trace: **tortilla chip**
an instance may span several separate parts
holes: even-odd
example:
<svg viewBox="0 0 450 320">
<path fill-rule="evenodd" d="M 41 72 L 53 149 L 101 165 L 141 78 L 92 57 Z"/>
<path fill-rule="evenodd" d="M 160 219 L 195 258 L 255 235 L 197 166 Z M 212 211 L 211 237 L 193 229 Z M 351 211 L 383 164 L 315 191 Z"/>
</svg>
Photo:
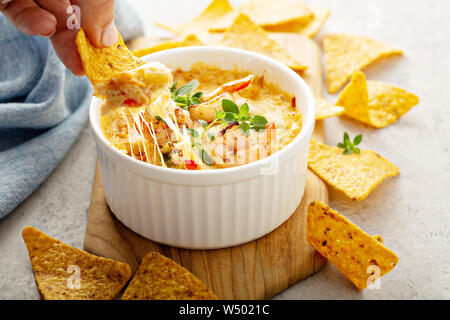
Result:
<svg viewBox="0 0 450 320">
<path fill-rule="evenodd" d="M 381 236 L 377 235 L 374 235 L 373 238 L 377 241 L 383 244 L 384 244 L 384 240 Z"/>
<path fill-rule="evenodd" d="M 356 71 L 353 75 L 351 81 L 344 89 L 340 94 L 338 99 L 337 104 L 344 106 L 345 111 L 344 111 L 346 115 L 353 118 L 366 123 L 370 123 L 369 115 L 368 102 L 368 95 L 366 79 L 364 74 L 360 71 Z"/>
<path fill-rule="evenodd" d="M 156 25 L 162 28 L 174 33 L 178 35 L 193 34 L 200 34 L 208 32 L 208 28 L 216 23 L 228 13 L 233 12 L 233 8 L 228 0 L 213 0 L 207 8 L 198 16 L 191 21 L 186 23 L 171 26 L 156 22 Z"/>
<path fill-rule="evenodd" d="M 310 7 L 314 15 L 312 20 L 308 21 L 303 19 L 291 21 L 286 23 L 277 24 L 272 26 L 267 26 L 263 28 L 269 32 L 277 32 L 298 33 L 311 38 L 315 36 L 318 33 L 329 16 L 331 11 L 327 8 L 321 7 Z"/>
<path fill-rule="evenodd" d="M 187 270 L 170 259 L 156 252 L 149 252 L 143 259 L 137 271 L 123 295 L 121 300 L 216 300 L 217 298 L 200 280 Z"/>
<path fill-rule="evenodd" d="M 399 259 L 395 253 L 386 247 L 375 238 L 369 235 L 336 211 L 319 201 L 315 201 L 308 206 L 307 223 L 307 240 L 318 252 L 332 263 L 340 271 L 360 290 L 365 288 L 379 278 L 392 270 L 397 264 Z M 379 270 L 379 274 L 375 274 L 374 267 Z"/>
<path fill-rule="evenodd" d="M 113 299 L 121 290 L 125 285 L 131 276 L 131 269 L 128 264 L 96 256 L 67 245 L 32 227 L 25 227 L 22 232 L 23 239 L 28 249 L 30 259 L 38 288 L 45 300 L 104 300 Z M 76 287 L 76 282 L 72 281 L 76 275 L 78 267 L 80 279 L 78 290 Z"/>
<path fill-rule="evenodd" d="M 316 107 L 316 117 L 315 115 L 316 120 L 321 120 L 329 117 L 336 116 L 340 115 L 344 113 L 344 108 L 339 106 L 334 105 L 330 103 L 324 99 L 320 97 L 315 97 Z"/>
<path fill-rule="evenodd" d="M 357 35 L 337 34 L 324 36 L 323 45 L 325 54 L 326 68 L 326 80 L 329 93 L 336 93 L 350 78 L 354 72 L 362 69 L 381 58 L 393 55 L 402 54 L 402 51 L 385 44 L 376 41 L 369 38 Z"/>
<path fill-rule="evenodd" d="M 285 64 L 291 68 L 298 71 L 303 71 L 308 68 L 295 60 L 285 51 L 284 51 L 276 41 L 271 39 L 268 34 L 260 27 L 255 24 L 245 15 L 241 14 L 236 19 L 233 25 L 224 34 L 223 38 L 220 43 L 222 45 L 251 51 L 268 56 Z"/>
<path fill-rule="evenodd" d="M 365 75 L 360 71 L 356 71 L 353 75 L 351 81 L 340 94 L 338 99 L 337 104 L 345 108 L 345 115 L 352 118 L 378 128 L 385 127 L 397 121 L 403 115 L 409 111 L 413 107 L 419 103 L 419 98 L 415 95 L 393 85 L 373 80 L 366 81 Z"/>
<path fill-rule="evenodd" d="M 211 26 L 210 26 L 209 30 L 213 32 L 222 32 L 229 28 L 237 17 L 241 14 L 245 14 L 257 25 L 263 27 L 269 27 L 292 22 L 300 23 L 306 25 L 313 20 L 314 14 L 312 10 L 306 5 L 294 0 L 278 0 L 275 2 L 272 0 L 248 0 L 235 10 L 226 14 L 218 21 Z"/>
<path fill-rule="evenodd" d="M 76 43 L 82 62 L 85 72 L 91 83 L 95 85 L 106 81 L 112 78 L 115 74 L 136 68 L 137 67 L 144 64 L 144 62 L 132 54 L 125 45 L 119 33 L 117 43 L 110 47 L 106 48 L 97 48 L 92 45 L 86 35 L 83 29 L 80 29 L 77 34 L 76 39 Z"/>
<path fill-rule="evenodd" d="M 271 0 L 247 0 L 236 10 L 250 17 L 255 23 L 261 26 L 269 26 L 292 21 L 311 21 L 313 17 L 313 13 L 307 5 L 295 0 L 279 0 L 275 1 Z"/>
<path fill-rule="evenodd" d="M 372 190 L 386 178 L 395 176 L 399 174 L 398 168 L 386 159 L 382 157 L 372 150 L 361 150 L 360 154 L 351 153 L 347 155 L 343 154 L 344 149 L 337 147 L 331 147 L 311 139 L 308 162 L 308 167 L 327 183 L 336 189 L 342 192 L 350 198 L 354 200 L 364 200 Z"/>
<path fill-rule="evenodd" d="M 172 40 L 163 42 L 151 47 L 144 48 L 131 51 L 132 53 L 138 57 L 142 57 L 152 53 L 169 49 L 191 46 L 201 46 L 206 45 L 198 39 L 196 35 L 190 34 L 192 35 L 187 35 L 184 39 L 178 40 Z"/>
</svg>

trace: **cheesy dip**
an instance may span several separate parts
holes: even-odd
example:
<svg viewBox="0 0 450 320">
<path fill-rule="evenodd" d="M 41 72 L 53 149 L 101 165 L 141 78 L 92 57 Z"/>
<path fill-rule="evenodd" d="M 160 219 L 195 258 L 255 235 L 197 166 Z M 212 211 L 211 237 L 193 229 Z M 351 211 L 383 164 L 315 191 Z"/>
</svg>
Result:
<svg viewBox="0 0 450 320">
<path fill-rule="evenodd" d="M 261 76 L 255 76 L 243 70 L 222 70 L 216 66 L 200 63 L 192 65 L 189 71 L 179 69 L 172 71 L 159 63 L 151 62 L 132 71 L 119 75 L 105 83 L 95 86 L 95 94 L 104 99 L 101 114 L 101 127 L 104 135 L 112 145 L 122 152 L 138 160 L 160 166 L 179 169 L 195 170 L 216 169 L 241 165 L 267 157 L 290 143 L 301 132 L 302 116 L 295 106 L 295 98 Z"/>
</svg>

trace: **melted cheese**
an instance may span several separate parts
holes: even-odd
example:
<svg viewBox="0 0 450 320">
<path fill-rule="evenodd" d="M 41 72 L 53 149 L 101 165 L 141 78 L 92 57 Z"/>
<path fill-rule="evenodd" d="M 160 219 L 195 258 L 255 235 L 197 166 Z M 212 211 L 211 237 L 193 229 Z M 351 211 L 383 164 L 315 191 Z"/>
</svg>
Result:
<svg viewBox="0 0 450 320">
<path fill-rule="evenodd" d="M 256 76 L 252 84 L 246 88 L 239 91 L 226 93 L 209 106 L 217 110 L 221 110 L 221 99 L 225 98 L 233 101 L 239 106 L 246 102 L 249 106 L 249 115 L 260 115 L 276 126 L 276 146 L 269 145 L 269 140 L 274 140 L 274 136 L 270 137 L 267 130 L 260 132 L 251 129 L 249 136 L 245 137 L 237 126 L 226 128 L 226 124 L 215 124 L 207 133 L 213 133 L 217 139 L 213 140 L 202 134 L 205 130 L 197 121 L 194 128 L 189 112 L 179 108 L 173 100 L 170 89 L 175 79 L 181 85 L 195 79 L 201 84 L 197 90 L 207 93 L 215 90 L 224 83 L 247 76 L 248 72 L 233 70 L 226 71 L 202 64 L 194 64 L 189 71 L 177 70 L 172 72 L 160 63 L 153 62 L 142 66 L 135 70 L 111 80 L 109 84 L 96 90 L 106 101 L 102 109 L 101 125 L 102 130 L 109 141 L 120 150 L 137 159 L 157 165 L 188 169 L 186 161 L 193 161 L 201 169 L 214 169 L 239 165 L 257 160 L 279 150 L 291 142 L 301 130 L 302 115 L 292 104 L 292 96 L 284 92 L 277 86 L 268 82 L 261 76 Z M 192 145 L 199 144 L 215 162 L 211 167 L 203 162 L 199 150 Z M 140 107 L 124 106 L 124 99 L 132 98 L 139 102 Z M 196 130 L 202 138 L 193 138 L 188 132 L 188 127 Z M 232 141 L 224 141 L 225 135 Z M 223 158 L 225 162 L 220 164 L 220 160 Z M 238 161 L 229 163 L 229 159 Z M 165 159 L 171 160 L 168 165 Z M 157 121 L 160 117 L 164 122 Z"/>
</svg>

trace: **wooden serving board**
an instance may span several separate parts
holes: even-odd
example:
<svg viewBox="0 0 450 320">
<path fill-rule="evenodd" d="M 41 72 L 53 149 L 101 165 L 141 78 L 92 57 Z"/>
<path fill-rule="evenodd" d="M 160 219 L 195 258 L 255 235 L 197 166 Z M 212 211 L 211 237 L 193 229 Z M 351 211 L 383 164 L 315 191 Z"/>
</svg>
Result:
<svg viewBox="0 0 450 320">
<path fill-rule="evenodd" d="M 97 255 L 129 263 L 134 271 L 138 266 L 143 256 L 151 251 L 157 251 L 181 264 L 202 280 L 220 299 L 268 299 L 318 270 L 324 265 L 325 261 L 306 241 L 306 209 L 308 204 L 314 200 L 328 201 L 328 194 L 326 186 L 321 179 L 308 170 L 305 191 L 301 204 L 287 221 L 271 233 L 257 240 L 230 248 L 210 250 L 195 250 L 181 249 L 159 244 L 141 237 L 123 225 L 110 211 L 105 199 L 100 171 L 97 164 L 84 244 L 84 249 Z M 319 49 L 314 41 L 295 34 L 274 34 L 274 38 L 293 56 L 309 67 L 304 77 L 316 95 L 322 96 L 322 74 Z M 316 127 L 313 134 L 314 139 L 324 140 L 324 130 L 322 122 L 316 122 Z M 134 42 L 134 48 L 145 46 L 156 41 L 149 39 L 139 39 Z"/>
</svg>

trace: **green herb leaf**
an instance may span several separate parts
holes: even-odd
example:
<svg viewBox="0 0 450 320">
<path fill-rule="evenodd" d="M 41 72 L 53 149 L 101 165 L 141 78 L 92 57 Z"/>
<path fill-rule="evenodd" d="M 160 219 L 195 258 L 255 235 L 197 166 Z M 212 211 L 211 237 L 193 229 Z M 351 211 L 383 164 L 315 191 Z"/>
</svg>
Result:
<svg viewBox="0 0 450 320">
<path fill-rule="evenodd" d="M 191 104 L 194 105 L 198 105 L 202 103 L 200 99 L 200 98 L 193 96 L 191 99 Z"/>
<path fill-rule="evenodd" d="M 235 113 L 229 112 L 227 112 L 226 111 L 225 116 L 223 119 L 228 122 L 231 122 L 236 120 Z"/>
<path fill-rule="evenodd" d="M 199 152 L 200 157 L 205 164 L 209 166 L 213 165 L 213 161 L 212 160 L 208 154 L 206 150 L 202 149 L 200 149 Z"/>
<path fill-rule="evenodd" d="M 213 133 L 209 132 L 207 134 L 210 140 L 210 141 L 214 141 L 215 137 L 215 135 Z"/>
<path fill-rule="evenodd" d="M 202 103 L 200 98 L 203 94 L 201 91 L 191 95 L 191 94 L 199 85 L 198 81 L 195 79 L 177 89 L 176 88 L 177 83 L 175 81 L 170 89 L 172 93 L 172 99 L 176 102 L 177 106 L 183 109 L 188 110 L 190 106 L 194 105 L 198 105 Z"/>
<path fill-rule="evenodd" d="M 354 139 L 352 143 L 347 132 L 344 132 L 344 142 L 340 142 L 337 146 L 344 149 L 343 154 L 348 155 L 346 154 L 351 154 L 352 152 L 356 154 L 360 154 L 361 150 L 355 146 L 361 143 L 363 137 L 362 134 L 357 135 Z"/>
<path fill-rule="evenodd" d="M 349 134 L 346 132 L 344 132 L 344 143 L 348 143 L 346 142 L 350 141 Z"/>
<path fill-rule="evenodd" d="M 220 110 L 216 110 L 215 113 L 216 111 L 215 115 L 215 119 L 219 119 L 219 120 L 224 118 L 226 115 L 226 113 L 225 112 Z"/>
<path fill-rule="evenodd" d="M 190 134 L 191 136 L 195 138 L 199 137 L 199 134 L 198 133 L 195 129 L 189 128 L 187 130 Z"/>
<path fill-rule="evenodd" d="M 357 145 L 361 143 L 362 139 L 362 134 L 360 134 L 356 136 L 353 141 L 354 145 Z"/>
<path fill-rule="evenodd" d="M 348 155 L 346 154 L 351 154 L 352 153 L 352 149 L 345 149 L 343 153 L 343 154 Z"/>
<path fill-rule="evenodd" d="M 244 103 L 240 108 L 239 115 L 241 118 L 244 117 L 248 116 L 249 108 L 248 104 L 246 103 Z"/>
<path fill-rule="evenodd" d="M 184 95 L 189 94 L 193 91 L 199 86 L 199 82 L 195 79 L 182 86 L 175 91 L 175 97 L 180 96 L 186 96 Z"/>
<path fill-rule="evenodd" d="M 247 122 L 244 122 L 240 123 L 239 127 L 245 136 L 248 136 L 250 128 L 249 124 Z"/>
<path fill-rule="evenodd" d="M 170 91 L 172 94 L 176 91 L 177 83 L 177 81 L 175 81 L 172 86 L 171 85 Z"/>
<path fill-rule="evenodd" d="M 256 115 L 250 119 L 250 120 L 252 124 L 256 127 L 261 129 L 265 128 L 268 122 L 266 118 L 262 116 Z"/>
<path fill-rule="evenodd" d="M 178 103 L 181 103 L 186 104 L 186 98 L 183 96 L 177 96 L 179 97 L 175 97 L 174 101 Z"/>
<path fill-rule="evenodd" d="M 200 99 L 203 94 L 203 92 L 197 92 L 191 97 L 195 97 Z"/>
<path fill-rule="evenodd" d="M 205 128 L 209 125 L 208 124 L 205 120 L 200 119 L 198 120 L 202 127 Z"/>
<path fill-rule="evenodd" d="M 222 102 L 222 107 L 225 112 L 230 113 L 239 114 L 239 109 L 237 105 L 232 101 L 227 99 L 223 99 Z"/>
</svg>

